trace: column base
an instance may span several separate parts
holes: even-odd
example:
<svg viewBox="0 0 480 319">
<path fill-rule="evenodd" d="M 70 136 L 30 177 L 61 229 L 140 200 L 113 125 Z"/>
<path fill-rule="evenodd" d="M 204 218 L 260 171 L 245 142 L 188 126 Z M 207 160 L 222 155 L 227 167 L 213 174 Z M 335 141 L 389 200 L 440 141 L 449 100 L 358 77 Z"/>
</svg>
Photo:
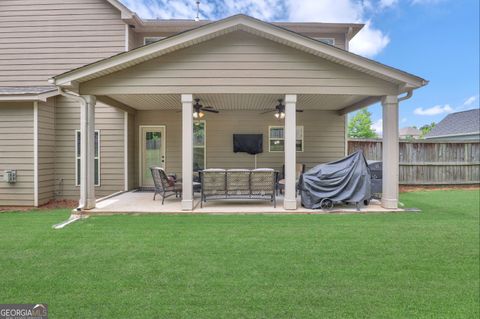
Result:
<svg viewBox="0 0 480 319">
<path fill-rule="evenodd" d="M 181 202 L 181 206 L 182 210 L 187 211 L 192 211 L 193 209 L 193 200 L 182 200 Z"/>
<path fill-rule="evenodd" d="M 96 199 L 86 199 L 84 206 L 80 201 L 80 205 L 78 206 L 82 207 L 83 210 L 87 210 L 94 209 L 96 206 Z"/>
<path fill-rule="evenodd" d="M 296 210 L 297 208 L 297 202 L 296 198 L 295 200 L 284 199 L 284 209 L 289 210 Z"/>
<path fill-rule="evenodd" d="M 398 207 L 398 200 L 396 199 L 390 199 L 382 198 L 381 202 L 381 206 L 384 208 L 389 209 L 397 209 Z"/>
</svg>

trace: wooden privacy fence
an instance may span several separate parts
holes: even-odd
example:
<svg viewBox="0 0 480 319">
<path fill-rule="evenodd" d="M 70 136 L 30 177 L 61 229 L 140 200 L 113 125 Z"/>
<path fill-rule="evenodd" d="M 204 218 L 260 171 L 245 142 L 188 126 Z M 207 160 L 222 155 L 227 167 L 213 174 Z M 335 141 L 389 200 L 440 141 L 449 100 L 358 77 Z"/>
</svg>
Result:
<svg viewBox="0 0 480 319">
<path fill-rule="evenodd" d="M 476 184 L 480 183 L 480 141 L 453 141 L 403 140 L 399 142 L 400 159 L 399 174 L 400 184 L 411 185 L 447 185 Z M 348 153 L 350 154 L 359 149 L 363 150 L 367 160 L 382 160 L 382 141 L 378 139 L 355 139 L 348 141 Z"/>
</svg>

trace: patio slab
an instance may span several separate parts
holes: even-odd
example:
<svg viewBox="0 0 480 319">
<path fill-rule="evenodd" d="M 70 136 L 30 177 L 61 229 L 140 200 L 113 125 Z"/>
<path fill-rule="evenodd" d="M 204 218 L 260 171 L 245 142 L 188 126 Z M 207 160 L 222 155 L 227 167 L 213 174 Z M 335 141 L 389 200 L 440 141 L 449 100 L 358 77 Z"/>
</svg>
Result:
<svg viewBox="0 0 480 319">
<path fill-rule="evenodd" d="M 285 210 L 283 207 L 283 196 L 277 197 L 277 206 L 275 209 L 270 202 L 254 200 L 229 200 L 207 201 L 202 209 L 200 206 L 200 199 L 199 195 L 195 195 L 195 207 L 193 211 L 183 211 L 181 208 L 180 198 L 170 197 L 166 199 L 164 205 L 161 204 L 161 198 L 157 195 L 157 200 L 153 201 L 153 192 L 146 192 L 130 191 L 106 198 L 98 201 L 95 209 L 87 211 L 91 215 L 104 214 L 205 214 L 304 214 L 361 213 L 386 212 L 398 212 L 413 211 L 408 209 L 386 209 L 380 206 L 380 202 L 376 200 L 372 200 L 370 205 L 361 207 L 359 212 L 353 205 L 346 206 L 342 205 L 338 205 L 331 210 L 314 210 L 301 207 L 300 198 L 297 210 Z"/>
</svg>

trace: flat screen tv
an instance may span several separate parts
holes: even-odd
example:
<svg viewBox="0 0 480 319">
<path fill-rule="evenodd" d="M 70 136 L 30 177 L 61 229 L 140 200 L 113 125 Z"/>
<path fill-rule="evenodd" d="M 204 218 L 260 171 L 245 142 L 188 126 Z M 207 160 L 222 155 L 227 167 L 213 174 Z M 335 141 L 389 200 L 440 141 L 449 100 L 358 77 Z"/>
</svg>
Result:
<svg viewBox="0 0 480 319">
<path fill-rule="evenodd" d="M 263 134 L 233 134 L 233 150 L 235 153 L 240 152 L 245 152 L 253 155 L 258 154 L 263 152 Z"/>
</svg>

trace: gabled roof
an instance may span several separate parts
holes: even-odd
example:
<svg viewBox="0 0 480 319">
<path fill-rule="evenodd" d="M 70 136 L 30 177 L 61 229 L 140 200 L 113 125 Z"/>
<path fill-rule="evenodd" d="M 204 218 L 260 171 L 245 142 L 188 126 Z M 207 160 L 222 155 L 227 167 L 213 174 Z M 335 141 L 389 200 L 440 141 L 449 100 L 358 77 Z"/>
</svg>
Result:
<svg viewBox="0 0 480 319">
<path fill-rule="evenodd" d="M 414 127 L 404 127 L 406 128 L 401 128 L 399 131 L 399 135 L 402 136 L 420 136 L 422 132 L 418 129 Z"/>
<path fill-rule="evenodd" d="M 448 115 L 433 128 L 430 132 L 426 134 L 425 138 L 443 137 L 461 135 L 480 134 L 480 108 L 454 113 Z"/>
<path fill-rule="evenodd" d="M 50 79 L 50 83 L 62 86 L 69 86 L 109 74 L 186 47 L 197 44 L 228 33 L 239 30 L 245 31 L 297 49 L 346 66 L 396 84 L 400 87 L 399 93 L 408 91 L 426 85 L 427 81 L 419 77 L 338 48 L 299 34 L 278 26 L 241 14 L 223 19 L 161 40 L 148 45 L 101 60 L 67 72 Z"/>
<path fill-rule="evenodd" d="M 26 86 L 22 87 L 0 87 L 0 101 L 15 101 L 19 100 L 28 101 L 33 101 L 40 100 L 44 101 L 48 98 L 53 96 L 58 95 L 58 89 L 54 86 Z"/>
</svg>

